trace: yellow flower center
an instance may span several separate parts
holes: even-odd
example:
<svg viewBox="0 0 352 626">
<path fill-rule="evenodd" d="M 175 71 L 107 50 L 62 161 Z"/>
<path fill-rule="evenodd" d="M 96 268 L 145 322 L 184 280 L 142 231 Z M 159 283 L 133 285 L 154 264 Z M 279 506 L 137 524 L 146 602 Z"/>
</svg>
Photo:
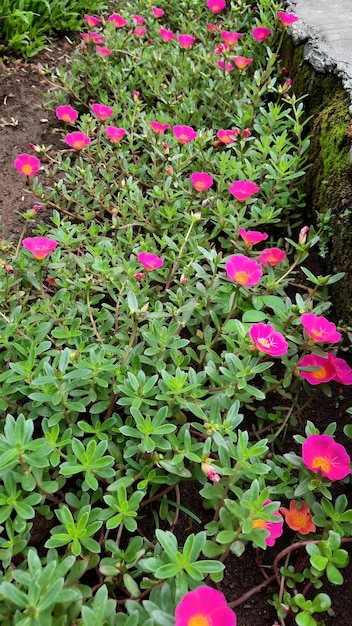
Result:
<svg viewBox="0 0 352 626">
<path fill-rule="evenodd" d="M 257 339 L 258 343 L 266 348 L 270 348 L 272 343 L 265 338 L 261 337 Z"/>
<path fill-rule="evenodd" d="M 25 164 L 22 169 L 23 173 L 27 175 L 30 175 L 32 172 L 32 166 L 29 164 Z"/>
<path fill-rule="evenodd" d="M 179 137 L 179 139 L 183 140 L 187 140 L 188 138 L 189 137 L 185 134 L 180 134 Z"/>
<path fill-rule="evenodd" d="M 74 143 L 74 148 L 76 149 L 80 149 L 84 147 L 84 142 L 80 140 L 75 142 Z"/>
<path fill-rule="evenodd" d="M 62 120 L 66 122 L 70 122 L 71 118 L 69 114 L 63 114 L 62 116 Z"/>
<path fill-rule="evenodd" d="M 327 457 L 317 456 L 319 457 L 315 457 L 312 461 L 312 468 L 315 469 L 320 469 L 325 472 L 328 473 L 331 469 L 332 464 L 330 459 L 326 458 Z"/>
<path fill-rule="evenodd" d="M 253 523 L 253 528 L 262 528 L 266 526 L 266 524 L 265 520 L 264 520 L 258 519 L 260 520 L 253 520 L 252 525 Z"/>
<path fill-rule="evenodd" d="M 236 281 L 237 282 L 241 284 L 245 284 L 247 283 L 249 278 L 249 274 L 245 271 L 239 271 L 235 273 L 234 278 Z"/>
<path fill-rule="evenodd" d="M 327 374 L 326 368 L 323 366 L 321 366 L 320 369 L 311 372 L 314 378 L 321 379 L 325 378 Z"/>
<path fill-rule="evenodd" d="M 200 181 L 195 184 L 195 188 L 200 191 L 205 189 L 205 183 Z"/>
<path fill-rule="evenodd" d="M 205 616 L 201 614 L 199 614 L 192 617 L 191 618 L 188 623 L 188 626 L 211 626 L 211 620 Z"/>
</svg>

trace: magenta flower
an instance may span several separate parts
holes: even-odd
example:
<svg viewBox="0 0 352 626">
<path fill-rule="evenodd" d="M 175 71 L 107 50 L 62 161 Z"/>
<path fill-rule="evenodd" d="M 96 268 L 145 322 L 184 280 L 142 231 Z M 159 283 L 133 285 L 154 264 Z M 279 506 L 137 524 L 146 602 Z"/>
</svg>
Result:
<svg viewBox="0 0 352 626">
<path fill-rule="evenodd" d="M 177 36 L 177 38 L 182 48 L 187 49 L 193 46 L 194 40 L 195 42 L 195 37 L 192 36 L 188 34 L 181 34 Z"/>
<path fill-rule="evenodd" d="M 263 42 L 271 34 L 271 30 L 269 28 L 263 27 L 257 27 L 252 30 L 252 34 L 255 39 L 260 42 Z"/>
<path fill-rule="evenodd" d="M 288 344 L 281 333 L 277 332 L 271 324 L 255 323 L 250 327 L 249 335 L 258 350 L 272 356 L 280 356 L 286 354 L 288 350 Z"/>
<path fill-rule="evenodd" d="M 247 247 L 250 247 L 255 244 L 267 239 L 268 238 L 268 234 L 264 233 L 260 233 L 259 231 L 246 231 L 246 230 L 242 228 L 238 228 L 238 232 L 244 241 Z"/>
<path fill-rule="evenodd" d="M 112 108 L 106 105 L 102 104 L 94 103 L 91 107 L 93 111 L 98 118 L 103 121 L 105 120 L 112 115 L 113 115 L 114 111 Z"/>
<path fill-rule="evenodd" d="M 328 321 L 324 316 L 318 316 L 313 313 L 305 313 L 300 318 L 301 322 L 310 338 L 317 342 L 323 342 L 336 343 L 340 341 L 342 336 L 338 331 L 337 333 L 335 324 Z"/>
<path fill-rule="evenodd" d="M 260 187 L 256 185 L 253 182 L 244 180 L 236 180 L 229 188 L 231 194 L 238 200 L 242 202 L 246 201 L 249 198 L 260 190 Z"/>
<path fill-rule="evenodd" d="M 221 24 L 217 24 L 207 23 L 206 26 L 208 31 L 212 33 L 216 31 L 221 29 Z"/>
<path fill-rule="evenodd" d="M 207 5 L 209 10 L 214 13 L 217 13 L 221 11 L 226 8 L 226 0 L 208 0 Z"/>
<path fill-rule="evenodd" d="M 78 112 L 72 107 L 69 105 L 63 105 L 56 108 L 56 115 L 57 117 L 65 122 L 72 123 L 76 120 L 78 116 Z"/>
<path fill-rule="evenodd" d="M 314 354 L 310 354 L 303 357 L 298 364 L 298 368 L 305 367 L 314 367 L 315 369 L 310 371 L 308 370 L 303 370 L 299 369 L 299 376 L 304 378 L 311 384 L 315 385 L 327 382 L 335 378 L 336 372 L 332 361 L 330 357 L 331 355 L 322 356 Z"/>
<path fill-rule="evenodd" d="M 123 138 L 126 133 L 127 132 L 125 128 L 120 128 L 113 126 L 108 126 L 105 128 L 105 132 L 109 138 L 113 143 L 118 143 Z"/>
<path fill-rule="evenodd" d="M 197 138 L 197 133 L 192 127 L 185 125 L 175 125 L 173 128 L 173 133 L 178 141 L 183 144 L 189 142 Z"/>
<path fill-rule="evenodd" d="M 152 129 L 156 134 L 160 134 L 163 133 L 170 128 L 170 124 L 164 123 L 166 124 L 163 124 L 157 121 L 149 121 L 149 123 Z"/>
<path fill-rule="evenodd" d="M 96 48 L 96 50 L 99 56 L 108 56 L 112 54 L 112 50 L 105 47 L 104 47 L 97 45 Z"/>
<path fill-rule="evenodd" d="M 229 278 L 241 285 L 251 287 L 258 283 L 262 276 L 262 267 L 254 260 L 242 254 L 237 254 L 230 257 L 226 263 L 226 271 Z"/>
<path fill-rule="evenodd" d="M 151 253 L 142 252 L 137 255 L 138 260 L 143 266 L 146 271 L 151 271 L 157 269 L 162 266 L 164 262 L 163 259 L 156 255 L 152 253 Z"/>
<path fill-rule="evenodd" d="M 190 175 L 190 177 L 193 187 L 198 191 L 205 191 L 211 187 L 213 183 L 213 179 L 211 175 L 205 172 L 194 172 L 194 173 Z"/>
<path fill-rule="evenodd" d="M 220 481 L 220 477 L 217 473 L 214 466 L 211 465 L 211 460 L 208 458 L 206 461 L 201 464 L 201 470 L 206 477 L 207 478 L 211 481 L 215 483 L 217 483 Z"/>
<path fill-rule="evenodd" d="M 344 447 L 338 443 L 329 435 L 322 435 L 314 434 L 307 437 L 302 447 L 302 458 L 304 465 L 315 473 L 320 471 L 323 476 L 333 480 L 340 480 L 346 477 L 351 472 L 350 465 L 351 460 Z"/>
<path fill-rule="evenodd" d="M 288 13 L 281 11 L 277 11 L 280 20 L 282 24 L 286 27 L 290 25 L 299 19 L 296 15 L 292 13 Z"/>
<path fill-rule="evenodd" d="M 36 259 L 41 260 L 50 254 L 56 247 L 58 245 L 58 241 L 45 237 L 29 237 L 24 239 L 22 243 L 24 247 L 30 251 Z"/>
<path fill-rule="evenodd" d="M 261 252 L 258 258 L 261 263 L 265 266 L 269 265 L 274 267 L 286 258 L 286 253 L 282 250 L 276 247 L 272 248 L 268 248 Z"/>
<path fill-rule="evenodd" d="M 67 134 L 65 138 L 66 143 L 71 147 L 77 150 L 80 150 L 91 143 L 91 139 L 84 133 L 79 131 L 74 131 L 74 132 Z"/>
<path fill-rule="evenodd" d="M 210 587 L 205 586 L 201 586 L 192 591 L 186 593 L 181 602 L 177 605 L 175 613 L 175 626 L 236 626 L 237 622 L 236 615 L 228 605 L 224 596 L 221 592 Z"/>
<path fill-rule="evenodd" d="M 163 28 L 162 27 L 159 31 L 159 33 L 163 41 L 166 42 L 173 40 L 175 36 L 173 32 L 167 29 Z"/>
<path fill-rule="evenodd" d="M 100 19 L 94 16 L 89 15 L 85 14 L 84 17 L 84 19 L 89 27 L 93 27 L 100 23 L 101 21 Z"/>
<path fill-rule="evenodd" d="M 88 43 L 92 42 L 93 44 L 97 44 L 101 43 L 105 41 L 105 37 L 101 34 L 96 32 L 91 32 L 89 33 L 81 33 L 81 39 L 87 43 Z"/>
<path fill-rule="evenodd" d="M 27 176 L 34 176 L 39 170 L 41 166 L 40 160 L 36 156 L 30 155 L 26 153 L 20 153 L 16 158 L 14 162 L 14 166 L 18 171 L 18 172 Z"/>
<path fill-rule="evenodd" d="M 345 360 L 337 357 L 335 355 L 329 354 L 329 357 L 332 363 L 335 370 L 335 375 L 334 379 L 335 381 L 345 385 L 352 385 L 352 370 Z"/>
<path fill-rule="evenodd" d="M 232 59 L 238 69 L 243 70 L 249 65 L 253 62 L 253 58 L 247 58 L 243 56 L 237 56 Z"/>
<path fill-rule="evenodd" d="M 157 18 L 162 17 L 165 13 L 165 11 L 163 9 L 152 6 L 152 11 L 155 18 Z"/>
<path fill-rule="evenodd" d="M 241 134 L 242 138 L 246 138 L 250 137 L 252 133 L 251 132 L 249 129 L 250 128 L 247 128 L 243 129 L 243 130 Z"/>
<path fill-rule="evenodd" d="M 137 25 L 134 29 L 134 35 L 138 38 L 140 38 L 144 36 L 147 32 L 147 28 Z"/>
<path fill-rule="evenodd" d="M 253 520 L 253 528 L 264 528 L 271 534 L 265 539 L 267 546 L 272 547 L 277 539 L 282 535 L 283 531 L 283 519 L 279 512 L 277 511 L 272 514 L 278 518 L 278 522 L 271 522 L 261 519 Z M 271 504 L 272 501 L 269 498 L 264 504 L 264 510 L 265 506 Z"/>
<path fill-rule="evenodd" d="M 229 46 L 225 43 L 219 43 L 215 48 L 214 53 L 218 55 L 223 55 L 229 48 Z"/>
<path fill-rule="evenodd" d="M 243 33 L 227 31 L 223 30 L 225 31 L 221 31 L 221 35 L 223 39 L 228 46 L 231 46 L 236 45 L 237 42 L 242 35 Z"/>
<path fill-rule="evenodd" d="M 222 143 L 227 144 L 234 142 L 235 138 L 238 137 L 239 133 L 239 129 L 231 129 L 227 130 L 221 129 L 216 133 L 218 138 Z"/>
<path fill-rule="evenodd" d="M 232 71 L 234 68 L 234 66 L 230 63 L 228 61 L 228 63 L 222 60 L 219 60 L 218 63 L 219 66 L 223 71 L 228 72 Z"/>
<path fill-rule="evenodd" d="M 109 22 L 113 23 L 116 28 L 120 28 L 127 25 L 128 23 L 129 22 L 120 15 L 120 14 L 115 13 L 111 15 L 110 15 L 108 19 Z"/>
<path fill-rule="evenodd" d="M 136 14 L 133 14 L 132 17 L 136 22 L 138 25 L 142 25 L 146 21 L 143 17 Z"/>
</svg>

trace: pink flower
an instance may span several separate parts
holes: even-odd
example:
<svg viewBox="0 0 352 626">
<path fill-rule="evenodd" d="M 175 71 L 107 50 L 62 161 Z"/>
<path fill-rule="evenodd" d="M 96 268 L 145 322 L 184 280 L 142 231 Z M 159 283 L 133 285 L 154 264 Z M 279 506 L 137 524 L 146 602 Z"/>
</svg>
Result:
<svg viewBox="0 0 352 626">
<path fill-rule="evenodd" d="M 346 385 L 352 385 L 352 371 L 350 367 L 344 359 L 339 358 L 332 354 L 329 354 L 329 357 L 335 370 L 335 375 L 334 380 L 339 383 Z"/>
<path fill-rule="evenodd" d="M 241 285 L 251 287 L 258 283 L 262 276 L 262 268 L 257 262 L 242 254 L 237 254 L 230 257 L 226 263 L 226 271 L 229 278 Z"/>
<path fill-rule="evenodd" d="M 260 519 L 253 520 L 253 528 L 263 528 L 269 532 L 269 536 L 265 539 L 267 546 L 272 547 L 275 543 L 276 539 L 282 535 L 283 531 L 283 519 L 279 512 L 277 511 L 272 514 L 278 518 L 278 522 L 270 522 L 266 520 Z M 264 503 L 264 511 L 266 506 L 273 502 L 269 499 Z"/>
<path fill-rule="evenodd" d="M 18 172 L 27 176 L 34 176 L 39 170 L 41 166 L 40 160 L 36 156 L 30 155 L 26 153 L 20 153 L 16 158 L 14 162 L 14 166 L 18 171 Z"/>
<path fill-rule="evenodd" d="M 77 118 L 78 116 L 78 112 L 73 108 L 69 105 L 63 105 L 56 108 L 56 115 L 57 117 L 65 122 L 73 123 Z"/>
<path fill-rule="evenodd" d="M 136 101 L 138 100 L 140 93 L 138 90 L 133 90 L 132 93 L 133 100 Z"/>
<path fill-rule="evenodd" d="M 113 23 L 116 28 L 120 28 L 127 25 L 128 23 L 128 21 L 123 18 L 120 14 L 115 13 L 111 15 L 110 15 L 108 19 L 109 22 Z"/>
<path fill-rule="evenodd" d="M 225 61 L 221 60 L 219 60 L 218 63 L 219 66 L 223 71 L 228 72 L 232 71 L 234 68 L 234 66 L 230 63 L 226 63 Z"/>
<path fill-rule="evenodd" d="M 243 129 L 243 130 L 241 134 L 242 138 L 246 138 L 250 137 L 252 133 L 251 132 L 248 128 L 247 128 Z"/>
<path fill-rule="evenodd" d="M 152 129 L 156 134 L 160 134 L 163 133 L 170 128 L 170 124 L 164 123 L 166 124 L 163 124 L 157 121 L 149 121 L 149 123 Z"/>
<path fill-rule="evenodd" d="M 142 272 L 138 272 L 138 273 L 133 274 L 133 277 L 137 280 L 141 280 L 145 278 L 146 276 L 147 275 Z"/>
<path fill-rule="evenodd" d="M 81 39 L 87 43 L 93 42 L 91 43 L 96 44 L 97 44 L 101 43 L 105 41 L 105 37 L 101 34 L 96 32 L 92 32 L 90 33 L 81 33 Z"/>
<path fill-rule="evenodd" d="M 299 369 L 299 376 L 305 378 L 309 383 L 314 385 L 324 383 L 334 379 L 336 374 L 334 366 L 327 353 L 326 356 L 322 356 L 314 354 L 310 354 L 303 357 L 298 364 L 298 368 L 307 367 L 315 367 L 316 369 L 310 371 L 308 370 L 303 370 Z"/>
<path fill-rule="evenodd" d="M 207 23 L 206 26 L 208 31 L 213 33 L 214 32 L 221 29 L 221 24 L 217 24 Z"/>
<path fill-rule="evenodd" d="M 152 11 L 155 18 L 157 18 L 162 17 L 165 13 L 165 11 L 163 9 L 152 6 Z"/>
<path fill-rule="evenodd" d="M 323 342 L 336 343 L 340 341 L 342 336 L 341 333 L 337 332 L 335 324 L 328 321 L 324 316 L 318 316 L 313 313 L 305 313 L 300 317 L 301 322 L 304 327 L 307 334 L 316 342 Z"/>
<path fill-rule="evenodd" d="M 58 241 L 45 237 L 30 237 L 24 239 L 22 243 L 24 247 L 30 251 L 36 259 L 41 260 L 50 254 L 56 247 L 58 245 Z"/>
<path fill-rule="evenodd" d="M 96 46 L 96 50 L 98 54 L 98 55 L 103 56 L 108 56 L 112 54 L 112 50 L 105 47 L 102 47 L 98 45 Z"/>
<path fill-rule="evenodd" d="M 221 43 L 217 45 L 214 51 L 215 54 L 219 55 L 223 55 L 229 48 L 229 46 L 228 45 L 224 43 Z"/>
<path fill-rule="evenodd" d="M 85 14 L 84 17 L 84 19 L 89 27 L 93 27 L 100 23 L 101 21 L 100 19 L 94 16 L 89 15 Z"/>
<path fill-rule="evenodd" d="M 120 128 L 113 126 L 108 126 L 105 128 L 105 132 L 109 138 L 113 143 L 118 143 L 123 138 L 126 133 L 127 132 L 125 128 Z"/>
<path fill-rule="evenodd" d="M 333 480 L 340 480 L 346 477 L 351 472 L 350 465 L 351 460 L 344 447 L 338 443 L 329 435 L 322 435 L 314 434 L 307 437 L 302 447 L 302 458 L 304 465 L 315 473 L 320 471 L 323 476 Z"/>
<path fill-rule="evenodd" d="M 106 105 L 102 104 L 94 103 L 91 107 L 93 111 L 98 118 L 103 121 L 105 120 L 112 115 L 113 115 L 114 111 L 112 108 Z"/>
<path fill-rule="evenodd" d="M 201 464 L 201 469 L 205 476 L 211 481 L 217 484 L 220 480 L 220 476 L 216 473 L 215 467 L 211 465 L 211 460 L 208 458 L 206 461 Z"/>
<path fill-rule="evenodd" d="M 242 35 L 243 33 L 227 31 L 223 30 L 225 31 L 221 31 L 221 35 L 223 39 L 228 46 L 231 46 L 236 45 L 237 42 Z"/>
<path fill-rule="evenodd" d="M 146 34 L 147 30 L 147 28 L 137 25 L 134 30 L 134 34 L 137 38 L 141 38 L 142 37 Z"/>
<path fill-rule="evenodd" d="M 197 138 L 197 133 L 192 127 L 185 125 L 175 125 L 173 128 L 173 133 L 178 141 L 183 144 L 189 142 Z"/>
<path fill-rule="evenodd" d="M 257 27 L 252 30 L 252 34 L 255 39 L 260 42 L 263 42 L 271 34 L 271 30 L 269 28 L 263 27 Z"/>
<path fill-rule="evenodd" d="M 142 252 L 137 255 L 138 261 L 142 264 L 146 271 L 151 271 L 157 269 L 162 266 L 164 262 L 163 259 L 152 253 L 151 253 Z"/>
<path fill-rule="evenodd" d="M 249 65 L 253 62 L 253 58 L 248 58 L 241 56 L 237 56 L 232 59 L 238 69 L 243 70 Z"/>
<path fill-rule="evenodd" d="M 228 605 L 222 592 L 206 586 L 200 586 L 194 590 L 186 593 L 181 602 L 177 605 L 175 613 L 175 626 L 236 626 L 237 622 L 236 615 Z"/>
<path fill-rule="evenodd" d="M 260 233 L 259 231 L 246 231 L 246 230 L 242 228 L 238 228 L 238 232 L 244 241 L 247 247 L 250 247 L 255 244 L 267 239 L 268 238 L 268 234 L 264 233 Z"/>
<path fill-rule="evenodd" d="M 87 145 L 91 143 L 91 139 L 84 133 L 79 131 L 74 131 L 74 132 L 67 134 L 65 138 L 66 143 L 71 147 L 77 150 L 81 150 L 82 149 Z"/>
<path fill-rule="evenodd" d="M 226 0 L 208 0 L 207 5 L 209 10 L 214 13 L 217 13 L 221 11 L 226 8 Z"/>
<path fill-rule="evenodd" d="M 276 247 L 272 248 L 268 248 L 261 252 L 258 258 L 261 263 L 265 266 L 269 265 L 274 267 L 286 258 L 286 253 L 282 250 Z"/>
<path fill-rule="evenodd" d="M 260 190 L 260 187 L 254 183 L 250 181 L 241 180 L 237 180 L 229 187 L 231 194 L 238 200 L 242 202 L 246 201 L 249 198 Z"/>
<path fill-rule="evenodd" d="M 194 173 L 190 175 L 190 177 L 193 187 L 198 191 L 205 191 L 211 187 L 213 183 L 213 179 L 211 175 L 205 172 L 194 172 Z"/>
<path fill-rule="evenodd" d="M 227 130 L 221 129 L 217 132 L 217 136 L 222 143 L 227 144 L 232 143 L 239 134 L 239 129 L 231 129 Z"/>
<path fill-rule="evenodd" d="M 167 29 L 163 28 L 162 27 L 159 31 L 159 33 L 163 41 L 166 42 L 173 40 L 175 36 L 173 32 Z"/>
<path fill-rule="evenodd" d="M 193 44 L 196 38 L 188 34 L 181 34 L 177 36 L 177 38 L 182 48 L 188 49 L 188 48 L 192 47 Z"/>
<path fill-rule="evenodd" d="M 145 18 L 142 17 L 136 14 L 135 13 L 132 17 L 136 22 L 138 25 L 142 25 L 146 21 Z"/>
<path fill-rule="evenodd" d="M 296 15 L 292 13 L 288 13 L 281 11 L 277 11 L 280 20 L 282 24 L 286 27 L 293 23 L 299 19 Z"/>
<path fill-rule="evenodd" d="M 277 332 L 271 324 L 255 323 L 250 327 L 249 335 L 258 350 L 272 356 L 280 356 L 286 354 L 288 350 L 288 344 L 281 333 Z"/>
</svg>

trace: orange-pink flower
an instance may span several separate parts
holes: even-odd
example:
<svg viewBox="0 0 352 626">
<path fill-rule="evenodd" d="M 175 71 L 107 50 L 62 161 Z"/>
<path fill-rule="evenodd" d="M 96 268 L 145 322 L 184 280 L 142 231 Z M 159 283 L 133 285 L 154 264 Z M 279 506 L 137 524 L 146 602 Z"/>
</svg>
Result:
<svg viewBox="0 0 352 626">
<path fill-rule="evenodd" d="M 262 233 L 258 231 L 247 231 L 243 228 L 238 228 L 238 232 L 244 241 L 247 247 L 251 247 L 257 243 L 261 241 L 265 240 L 269 237 L 267 233 Z"/>
<path fill-rule="evenodd" d="M 338 443 L 329 435 L 325 435 L 311 434 L 304 442 L 302 448 L 302 458 L 304 465 L 315 473 L 320 471 L 323 476 L 333 480 L 341 480 L 351 473 L 350 465 L 351 460 L 344 447 Z"/>
<path fill-rule="evenodd" d="M 139 38 L 143 37 L 147 32 L 147 28 L 143 27 L 144 26 L 137 25 L 134 29 L 134 31 L 133 32 L 136 37 Z"/>
<path fill-rule="evenodd" d="M 93 27 L 100 23 L 102 21 L 98 18 L 90 15 L 84 14 L 84 19 L 89 27 Z"/>
<path fill-rule="evenodd" d="M 235 128 L 237 129 L 232 129 L 224 130 L 226 129 L 221 129 L 217 132 L 217 136 L 220 141 L 225 144 L 228 144 L 234 142 L 235 138 L 238 137 L 239 133 L 240 133 L 239 129 Z"/>
<path fill-rule="evenodd" d="M 258 258 L 261 263 L 265 266 L 269 265 L 271 266 L 275 266 L 281 262 L 286 258 L 286 253 L 282 250 L 276 247 L 268 248 L 262 251 Z"/>
<path fill-rule="evenodd" d="M 88 33 L 81 33 L 81 39 L 87 43 L 99 44 L 105 41 L 105 37 L 101 34 L 96 32 L 92 32 Z"/>
<path fill-rule="evenodd" d="M 141 24 L 145 23 L 146 19 L 142 17 L 137 14 L 133 14 L 132 17 L 136 22 L 139 25 L 143 25 Z"/>
<path fill-rule="evenodd" d="M 74 131 L 74 132 L 67 134 L 65 138 L 66 143 L 71 147 L 77 150 L 80 150 L 91 143 L 91 139 L 84 133 L 79 131 Z"/>
<path fill-rule="evenodd" d="M 152 253 L 142 252 L 137 255 L 138 260 L 143 266 L 146 271 L 151 271 L 160 268 L 163 264 L 164 263 L 163 259 Z"/>
<path fill-rule="evenodd" d="M 181 143 L 187 143 L 197 138 L 197 133 L 192 127 L 185 125 L 175 125 L 173 128 L 173 133 L 178 141 Z"/>
<path fill-rule="evenodd" d="M 111 15 L 110 15 L 108 19 L 109 22 L 115 24 L 113 25 L 117 28 L 120 28 L 127 25 L 128 23 L 129 22 L 120 15 L 120 14 L 115 13 Z"/>
<path fill-rule="evenodd" d="M 194 173 L 190 175 L 190 177 L 193 187 L 198 191 L 205 191 L 209 189 L 212 185 L 213 183 L 213 179 L 211 175 L 205 172 L 194 172 Z"/>
<path fill-rule="evenodd" d="M 106 105 L 97 103 L 95 103 L 91 105 L 92 110 L 99 119 L 103 121 L 105 120 L 112 115 L 113 115 L 114 111 L 112 108 Z"/>
<path fill-rule="evenodd" d="M 312 520 L 312 515 L 309 507 L 305 501 L 301 502 L 299 507 L 297 507 L 297 500 L 291 500 L 289 509 L 284 507 L 280 507 L 280 512 L 285 516 L 285 521 L 289 527 L 293 530 L 298 532 L 303 535 L 308 534 L 316 531 L 316 527 Z"/>
<path fill-rule="evenodd" d="M 270 522 L 266 520 L 261 519 L 257 519 L 253 520 L 253 528 L 263 528 L 267 530 L 270 534 L 265 540 L 267 546 L 272 547 L 275 543 L 276 539 L 282 535 L 283 531 L 283 519 L 279 512 L 277 511 L 272 514 L 279 519 L 277 522 Z M 273 502 L 269 499 L 264 503 L 264 511 L 266 506 Z"/>
<path fill-rule="evenodd" d="M 280 20 L 282 24 L 286 27 L 290 25 L 299 19 L 295 14 L 281 11 L 277 11 Z"/>
<path fill-rule="evenodd" d="M 252 32 L 253 37 L 258 41 L 261 42 L 265 41 L 266 38 L 271 35 L 271 30 L 268 28 L 259 26 L 253 29 Z"/>
<path fill-rule="evenodd" d="M 232 195 L 238 200 L 242 202 L 246 201 L 248 199 L 260 190 L 260 187 L 256 185 L 252 182 L 247 180 L 238 180 L 233 182 L 229 189 Z"/>
<path fill-rule="evenodd" d="M 104 47 L 97 45 L 96 48 L 96 50 L 99 56 L 108 56 L 112 54 L 112 50 L 105 47 Z"/>
<path fill-rule="evenodd" d="M 336 329 L 335 323 L 329 322 L 324 316 L 318 316 L 313 313 L 304 313 L 300 319 L 302 324 L 306 332 L 314 342 L 323 342 L 336 343 L 340 341 L 342 336 Z"/>
<path fill-rule="evenodd" d="M 34 176 L 39 170 L 41 166 L 40 160 L 36 156 L 25 153 L 20 153 L 16 158 L 14 162 L 14 166 L 18 171 L 18 172 L 27 176 Z"/>
<path fill-rule="evenodd" d="M 72 123 L 76 120 L 78 116 L 78 112 L 72 107 L 69 105 L 62 105 L 56 108 L 56 116 L 60 119 L 65 122 Z"/>
<path fill-rule="evenodd" d="M 236 45 L 237 42 L 242 35 L 243 33 L 228 31 L 223 30 L 225 31 L 221 31 L 221 35 L 223 39 L 228 46 L 231 46 Z"/>
<path fill-rule="evenodd" d="M 58 245 L 58 241 L 45 237 L 30 237 L 24 239 L 22 243 L 24 247 L 30 251 L 36 259 L 41 260 L 50 254 L 56 247 Z"/>
<path fill-rule="evenodd" d="M 177 36 L 177 38 L 182 48 L 188 49 L 189 48 L 193 46 L 195 39 L 196 38 L 188 34 L 181 34 Z"/>
<path fill-rule="evenodd" d="M 262 267 L 254 260 L 244 255 L 236 254 L 229 258 L 226 263 L 226 271 L 229 278 L 242 286 L 252 287 L 259 282 L 262 276 Z"/>
<path fill-rule="evenodd" d="M 149 123 L 152 129 L 156 134 L 160 134 L 163 133 L 170 128 L 170 124 L 167 123 L 163 124 L 157 121 L 149 121 Z"/>
<path fill-rule="evenodd" d="M 306 379 L 311 384 L 315 385 L 328 382 L 334 379 L 336 374 L 333 362 L 328 354 L 321 356 L 313 353 L 303 357 L 298 364 L 299 376 Z M 313 368 L 309 370 L 304 370 L 300 368 Z"/>
<path fill-rule="evenodd" d="M 252 63 L 254 59 L 252 58 L 247 58 L 243 56 L 237 56 L 232 59 L 238 69 L 242 70 L 241 71 L 246 69 L 246 67 Z"/>
<path fill-rule="evenodd" d="M 282 334 L 275 330 L 275 328 L 269 324 L 259 323 L 253 323 L 249 331 L 249 335 L 258 350 L 272 356 L 280 356 L 286 354 L 288 350 L 288 344 Z"/>
<path fill-rule="evenodd" d="M 125 136 L 126 132 L 127 132 L 125 128 L 121 128 L 113 126 L 108 126 L 105 128 L 105 132 L 109 138 L 113 143 L 118 143 Z"/>
</svg>

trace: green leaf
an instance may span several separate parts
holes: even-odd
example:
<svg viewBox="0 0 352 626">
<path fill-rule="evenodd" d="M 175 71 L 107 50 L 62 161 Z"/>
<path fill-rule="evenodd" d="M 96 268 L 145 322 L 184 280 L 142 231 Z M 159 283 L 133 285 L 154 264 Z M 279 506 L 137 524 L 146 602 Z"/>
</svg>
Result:
<svg viewBox="0 0 352 626">
<path fill-rule="evenodd" d="M 181 571 L 182 567 L 180 564 L 176 563 L 171 563 L 169 564 L 163 565 L 157 568 L 155 572 L 155 577 L 160 579 L 164 579 L 171 578 L 175 576 Z"/>
</svg>

